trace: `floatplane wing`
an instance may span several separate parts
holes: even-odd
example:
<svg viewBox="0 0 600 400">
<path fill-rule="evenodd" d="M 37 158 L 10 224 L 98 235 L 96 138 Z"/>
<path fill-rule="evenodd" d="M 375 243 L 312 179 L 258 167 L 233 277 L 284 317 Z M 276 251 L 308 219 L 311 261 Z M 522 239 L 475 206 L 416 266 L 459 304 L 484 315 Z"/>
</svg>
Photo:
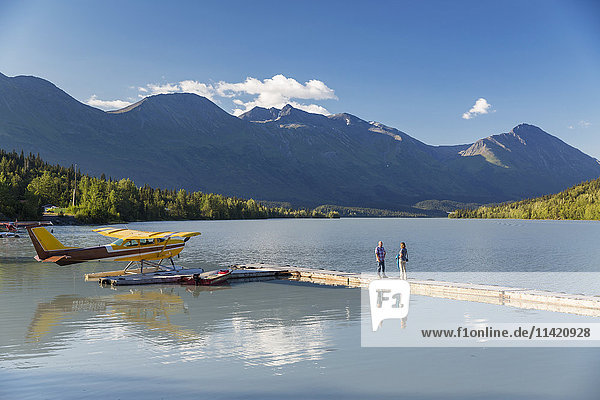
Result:
<svg viewBox="0 0 600 400">
<path fill-rule="evenodd" d="M 118 239 L 109 245 L 82 248 L 65 246 L 55 237 L 43 227 L 26 227 L 37 254 L 36 260 L 46 262 L 53 262 L 59 265 L 66 265 L 95 260 L 105 260 L 126 261 L 130 262 L 124 271 L 128 269 L 134 262 L 140 262 L 140 272 L 144 271 L 144 262 L 157 268 L 164 268 L 160 263 L 168 258 L 174 268 L 172 257 L 177 256 L 183 249 L 188 239 L 201 234 L 197 232 L 150 232 L 126 229 L 104 228 L 95 229 L 94 231 L 105 236 Z"/>
<path fill-rule="evenodd" d="M 172 237 L 190 238 L 201 234 L 198 232 L 153 232 L 125 229 L 105 228 L 100 228 L 92 230 L 104 236 L 125 240 L 158 239 L 166 239 Z"/>
</svg>

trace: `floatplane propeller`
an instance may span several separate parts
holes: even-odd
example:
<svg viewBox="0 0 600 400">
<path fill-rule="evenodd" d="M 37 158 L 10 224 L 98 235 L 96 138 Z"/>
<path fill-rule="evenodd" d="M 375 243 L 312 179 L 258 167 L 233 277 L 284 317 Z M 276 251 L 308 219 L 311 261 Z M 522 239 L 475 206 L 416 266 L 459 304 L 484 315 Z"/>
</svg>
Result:
<svg viewBox="0 0 600 400">
<path fill-rule="evenodd" d="M 173 271 L 178 270 L 173 261 L 173 257 L 179 255 L 186 243 L 192 237 L 201 234 L 197 232 L 151 232 L 127 229 L 103 228 L 94 229 L 93 231 L 116 240 L 108 245 L 91 247 L 66 247 L 55 237 L 43 227 L 26 227 L 37 254 L 35 259 L 41 262 L 52 262 L 62 266 L 72 264 L 95 260 L 128 261 L 127 265 L 123 270 L 107 272 L 96 274 L 88 274 L 85 278 L 95 278 L 95 275 L 101 276 L 120 275 L 128 273 L 144 273 L 145 264 L 154 271 Z M 163 260 L 169 260 L 171 265 L 163 265 Z M 139 262 L 139 269 L 130 268 Z"/>
</svg>

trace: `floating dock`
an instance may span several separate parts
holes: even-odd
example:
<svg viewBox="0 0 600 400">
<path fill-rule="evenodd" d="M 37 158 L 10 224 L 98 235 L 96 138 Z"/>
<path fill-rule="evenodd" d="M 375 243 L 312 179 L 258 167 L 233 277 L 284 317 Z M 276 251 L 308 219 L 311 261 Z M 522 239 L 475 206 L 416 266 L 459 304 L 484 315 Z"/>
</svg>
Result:
<svg viewBox="0 0 600 400">
<path fill-rule="evenodd" d="M 178 283 L 182 281 L 186 278 L 194 274 L 200 274 L 205 271 L 201 269 L 184 269 L 173 271 L 157 271 L 145 273 L 139 273 L 139 270 L 129 274 L 123 275 L 123 271 L 111 271 L 107 273 L 88 274 L 84 277 L 86 281 L 97 279 L 101 285 L 112 285 L 116 286 L 121 285 L 135 285 L 158 284 Z M 114 275 L 117 273 L 121 273 L 121 275 Z"/>
<path fill-rule="evenodd" d="M 600 296 L 580 295 L 502 286 L 427 280 L 408 279 L 412 294 L 457 300 L 478 302 L 513 307 L 600 317 Z M 340 271 L 305 268 L 286 265 L 250 264 L 241 264 L 229 267 L 233 270 L 229 280 L 247 281 L 261 279 L 285 279 L 333 286 L 356 287 L 367 287 L 370 281 L 379 278 L 375 275 L 367 275 Z"/>
<path fill-rule="evenodd" d="M 575 314 L 587 316 L 600 317 L 600 296 L 582 295 L 504 286 L 428 280 L 409 279 L 411 294 L 456 300 L 477 302 L 521 308 Z M 298 267 L 287 265 L 261 264 L 242 264 L 229 266 L 232 271 L 228 281 L 249 281 L 278 279 L 291 280 L 331 286 L 340 286 L 352 288 L 367 287 L 372 280 L 379 278 L 375 275 L 362 274 L 331 270 Z M 182 278 L 198 271 L 194 270 L 180 270 L 179 274 L 155 273 L 131 275 L 121 282 L 122 277 L 109 275 L 122 274 L 123 271 L 91 274 L 86 275 L 86 280 L 97 280 L 102 284 L 118 285 L 125 284 L 153 284 L 178 283 Z"/>
</svg>

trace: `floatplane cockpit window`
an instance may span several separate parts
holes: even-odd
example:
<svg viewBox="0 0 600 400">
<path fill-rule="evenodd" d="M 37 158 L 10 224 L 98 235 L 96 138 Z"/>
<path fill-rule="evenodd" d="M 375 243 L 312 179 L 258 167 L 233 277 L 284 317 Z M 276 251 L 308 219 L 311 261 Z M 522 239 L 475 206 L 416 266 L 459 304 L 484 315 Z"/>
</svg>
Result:
<svg viewBox="0 0 600 400">
<path fill-rule="evenodd" d="M 161 243 L 165 241 L 166 240 L 162 238 L 154 239 L 141 239 L 138 241 L 137 239 L 133 239 L 124 241 L 124 240 L 120 238 L 111 243 L 111 245 L 116 246 L 132 247 L 140 245 L 144 246 L 147 245 L 151 245 L 157 243 Z"/>
</svg>

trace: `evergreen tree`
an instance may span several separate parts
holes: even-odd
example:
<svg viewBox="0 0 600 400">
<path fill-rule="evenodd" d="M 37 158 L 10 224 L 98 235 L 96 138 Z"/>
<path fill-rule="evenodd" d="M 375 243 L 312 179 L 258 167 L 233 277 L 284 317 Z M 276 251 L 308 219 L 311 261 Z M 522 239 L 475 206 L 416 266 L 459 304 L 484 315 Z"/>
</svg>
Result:
<svg viewBox="0 0 600 400">
<path fill-rule="evenodd" d="M 103 175 L 99 178 L 92 177 L 76 171 L 73 165 L 67 168 L 45 163 L 39 155 L 10 153 L 0 150 L 0 218 L 25 220 L 41 218 L 43 204 L 52 204 L 62 208 L 82 222 L 87 223 L 99 223 L 144 220 L 211 219 L 224 219 L 310 217 L 324 217 L 323 213 L 311 210 L 295 210 L 288 208 L 269 208 L 252 199 L 243 199 L 199 192 L 189 192 L 185 190 L 165 190 L 145 185 L 139 188 L 129 179 L 114 180 Z M 74 190 L 76 203 L 72 204 Z"/>
</svg>

